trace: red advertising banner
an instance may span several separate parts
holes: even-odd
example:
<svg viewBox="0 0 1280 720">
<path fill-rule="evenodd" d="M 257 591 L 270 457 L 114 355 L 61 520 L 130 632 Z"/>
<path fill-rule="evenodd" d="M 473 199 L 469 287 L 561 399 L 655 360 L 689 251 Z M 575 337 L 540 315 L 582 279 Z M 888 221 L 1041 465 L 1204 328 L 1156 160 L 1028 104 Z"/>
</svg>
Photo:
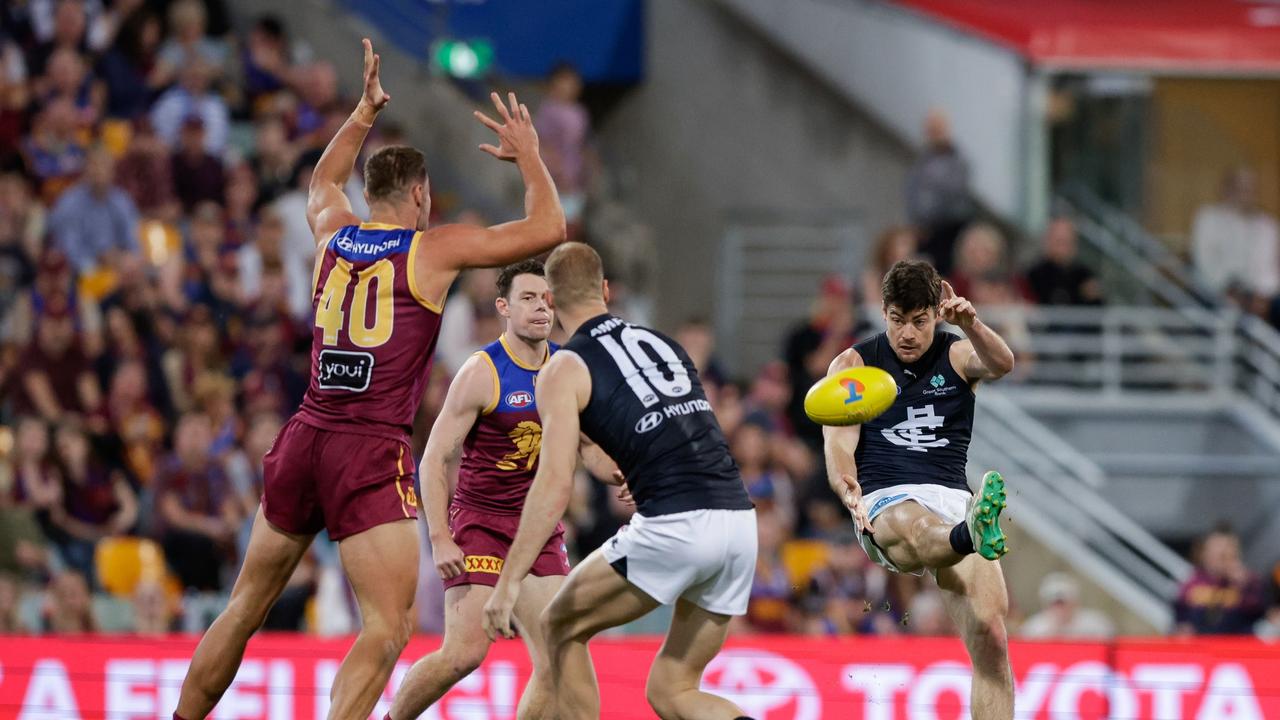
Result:
<svg viewBox="0 0 1280 720">
<path fill-rule="evenodd" d="M 1121 641 L 1110 643 L 1014 643 L 1011 653 L 1017 689 L 1017 717 L 1021 720 L 1259 720 L 1280 718 L 1280 646 L 1250 641 Z M 704 687 L 734 700 L 757 720 L 958 720 L 968 717 L 970 673 L 962 645 L 951 639 L 825 639 L 761 636 L 734 638 L 708 669 Z M 0 637 L 0 718 L 24 720 L 169 719 L 196 639 L 177 636 L 158 640 L 134 638 Z M 263 635 L 252 642 L 238 676 L 212 717 L 221 720 L 314 720 L 327 715 L 328 690 L 350 640 L 325 640 L 293 635 Z M 484 664 L 422 717 L 432 720 L 510 720 L 530 669 L 522 644 L 514 641 L 497 644 Z M 605 719 L 653 718 L 644 700 L 644 679 L 659 639 L 600 639 L 591 646 L 600 682 Z M 381 718 L 412 660 L 438 647 L 438 638 L 420 638 L 410 643 L 374 716 Z"/>
</svg>

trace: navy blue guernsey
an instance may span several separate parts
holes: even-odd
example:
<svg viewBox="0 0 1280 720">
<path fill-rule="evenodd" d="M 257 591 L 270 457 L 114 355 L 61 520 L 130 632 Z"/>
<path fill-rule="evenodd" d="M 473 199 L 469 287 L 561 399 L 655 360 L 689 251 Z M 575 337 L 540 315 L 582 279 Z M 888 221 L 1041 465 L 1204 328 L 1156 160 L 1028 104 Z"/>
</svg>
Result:
<svg viewBox="0 0 1280 720">
<path fill-rule="evenodd" d="M 967 451 L 971 440 L 975 398 L 972 388 L 955 370 L 950 361 L 950 348 L 960 337 L 952 333 L 938 330 L 927 353 L 914 363 L 904 364 L 899 361 L 884 332 L 853 346 L 866 365 L 884 369 L 892 376 L 899 389 L 898 397 L 889 409 L 871 422 L 863 424 L 855 454 L 858 481 L 865 493 L 904 484 L 934 484 L 969 490 L 966 475 Z"/>
<path fill-rule="evenodd" d="M 582 432 L 614 459 L 624 474 L 640 515 L 647 517 L 704 509 L 746 510 L 753 507 L 692 361 L 680 344 L 661 334 L 605 313 L 585 322 L 562 349 L 579 355 L 590 372 L 592 386 L 590 400 L 580 415 Z"/>
</svg>

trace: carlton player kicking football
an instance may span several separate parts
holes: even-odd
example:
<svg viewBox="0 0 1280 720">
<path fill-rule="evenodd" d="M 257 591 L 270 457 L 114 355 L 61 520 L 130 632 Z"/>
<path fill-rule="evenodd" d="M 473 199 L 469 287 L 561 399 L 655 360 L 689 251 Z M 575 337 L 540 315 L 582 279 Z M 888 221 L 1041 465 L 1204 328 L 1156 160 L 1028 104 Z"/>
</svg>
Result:
<svg viewBox="0 0 1280 720">
<path fill-rule="evenodd" d="M 514 537 L 527 492 L 535 476 L 543 433 L 535 401 L 535 376 L 558 346 L 548 342 L 553 320 L 541 261 L 529 260 L 503 268 L 498 280 L 497 310 L 507 323 L 502 336 L 466 361 L 451 385 L 442 411 L 431 432 L 421 468 L 423 507 L 429 528 L 435 565 L 445 584 L 445 632 L 442 647 L 415 663 L 401 685 L 388 718 L 415 718 L 482 663 L 491 644 L 481 625 L 483 606 L 492 593 Z M 569 572 L 562 525 L 557 525 L 521 584 L 521 597 L 514 611 L 523 628 L 537 630 L 539 617 Z M 549 712 L 550 690 L 545 642 L 540 632 L 523 632 L 534 670 L 518 707 L 518 718 L 542 718 Z M 594 476 L 623 482 L 616 465 L 593 444 L 584 445 L 582 455 Z M 450 503 L 447 467 L 460 458 L 458 485 Z"/>
<path fill-rule="evenodd" d="M 501 123 L 476 112 L 476 116 L 499 136 L 500 146 L 482 145 L 481 150 L 518 166 L 526 187 L 526 218 L 491 228 L 457 225 L 426 229 L 430 201 L 423 153 L 402 145 L 384 148 L 368 159 L 363 172 L 372 221 L 361 223 L 342 191 L 371 125 L 390 99 L 379 84 L 379 59 L 364 40 L 364 92 L 358 106 L 327 147 L 313 172 L 306 216 L 318 242 L 313 301 L 312 377 L 301 408 L 282 430 L 264 461 L 264 493 L 244 561 L 227 607 L 200 641 L 183 684 L 175 719 L 204 720 L 234 678 L 249 638 L 260 626 L 317 532 L 324 528 L 339 545 L 340 557 L 361 609 L 362 629 L 339 669 L 331 691 L 330 719 L 365 720 L 373 708 L 410 634 L 419 560 L 412 462 L 408 440 L 411 423 L 424 392 L 446 292 L 461 268 L 507 264 L 548 250 L 564 239 L 565 223 L 554 185 L 538 153 L 538 140 L 527 109 L 509 94 L 509 107 L 492 95 Z"/>
<path fill-rule="evenodd" d="M 971 712 L 975 720 L 1012 720 L 1014 693 L 1004 621 L 1008 606 L 1007 591 L 998 558 L 1007 550 L 998 519 L 1005 499 L 1004 480 L 995 472 L 987 473 L 977 496 L 970 492 L 966 475 L 967 453 L 972 432 L 976 385 L 997 379 L 1012 370 L 1015 357 L 1003 339 L 979 319 L 972 303 L 956 294 L 930 264 L 919 261 L 896 262 L 883 279 L 882 290 L 886 331 L 854 346 L 833 360 L 827 378 L 863 365 L 887 370 L 899 391 L 888 411 L 860 425 L 824 428 L 826 465 L 830 484 L 850 510 L 868 556 L 893 572 L 921 573 L 925 568 L 934 574 L 949 614 L 961 633 L 972 662 Z M 939 318 L 961 328 L 964 338 L 937 328 Z"/>
</svg>

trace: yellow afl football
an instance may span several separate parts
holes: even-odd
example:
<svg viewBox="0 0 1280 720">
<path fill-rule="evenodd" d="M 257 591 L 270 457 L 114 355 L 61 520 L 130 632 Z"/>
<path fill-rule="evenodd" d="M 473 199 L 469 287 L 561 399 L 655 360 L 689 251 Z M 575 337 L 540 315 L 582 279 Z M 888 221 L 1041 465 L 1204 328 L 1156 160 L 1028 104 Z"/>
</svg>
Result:
<svg viewBox="0 0 1280 720">
<path fill-rule="evenodd" d="M 891 375 L 881 368 L 861 366 L 847 369 L 825 378 L 814 384 L 807 393 L 804 402 L 804 409 L 809 418 L 822 425 L 839 426 L 862 424 L 875 418 L 887 410 L 897 397 L 898 389 Z"/>
</svg>

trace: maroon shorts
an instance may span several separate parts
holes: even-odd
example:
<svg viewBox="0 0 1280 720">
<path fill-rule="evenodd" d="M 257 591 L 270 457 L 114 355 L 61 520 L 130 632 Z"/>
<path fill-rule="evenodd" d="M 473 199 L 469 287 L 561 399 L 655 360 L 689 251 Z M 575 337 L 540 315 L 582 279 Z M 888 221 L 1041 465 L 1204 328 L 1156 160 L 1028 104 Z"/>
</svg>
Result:
<svg viewBox="0 0 1280 720">
<path fill-rule="evenodd" d="M 264 459 L 264 487 L 262 506 L 265 517 L 271 524 L 288 533 L 310 535 L 327 528 L 332 539 L 339 540 L 389 522 L 417 517 L 413 459 L 407 441 L 319 429 L 295 418 L 285 425 Z"/>
<path fill-rule="evenodd" d="M 518 527 L 520 515 L 500 515 L 455 505 L 449 511 L 449 526 L 454 541 L 464 553 L 465 572 L 443 582 L 446 588 L 471 584 L 495 586 Z M 530 574 L 536 576 L 565 576 L 570 570 L 564 538 L 564 526 L 559 522 L 531 568 Z"/>
</svg>

